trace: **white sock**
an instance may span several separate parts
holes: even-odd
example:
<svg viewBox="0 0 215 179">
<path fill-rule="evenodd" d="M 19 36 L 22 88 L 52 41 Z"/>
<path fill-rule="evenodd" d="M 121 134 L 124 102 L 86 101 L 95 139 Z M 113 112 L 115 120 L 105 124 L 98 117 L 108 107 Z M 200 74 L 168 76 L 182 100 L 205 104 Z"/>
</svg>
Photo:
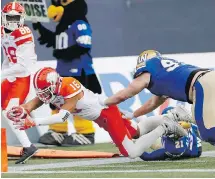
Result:
<svg viewBox="0 0 215 179">
<path fill-rule="evenodd" d="M 126 135 L 123 142 L 122 143 L 128 153 L 130 158 L 135 158 L 141 156 L 144 151 L 149 148 L 150 148 L 151 145 L 155 143 L 157 139 L 165 133 L 165 131 L 164 129 L 161 125 L 157 127 L 157 128 L 150 132 L 146 134 L 141 136 L 141 137 L 137 139 L 135 143 L 131 142 L 133 141 L 129 139 L 128 138 Z"/>
<path fill-rule="evenodd" d="M 146 150 L 144 149 L 146 149 L 150 148 L 152 144 L 154 144 L 158 138 L 162 136 L 165 132 L 164 128 L 161 125 L 157 127 L 157 128 L 146 134 L 141 136 L 141 137 L 137 139 L 135 143 L 136 147 L 140 148 L 141 154 Z"/>
<path fill-rule="evenodd" d="M 138 123 L 138 127 L 140 132 L 140 136 L 146 134 L 151 131 L 153 130 L 163 123 L 163 116 L 159 115 L 161 116 L 153 116 L 146 118 L 145 118 L 139 121 L 141 122 Z"/>
<path fill-rule="evenodd" d="M 15 135 L 16 136 L 23 147 L 30 147 L 31 145 L 31 143 L 25 131 L 19 130 L 20 129 L 15 129 L 15 126 L 13 125 L 13 121 L 9 120 L 6 116 L 6 112 L 4 111 L 2 111 L 2 113 L 5 118 L 5 119 L 11 128 Z"/>
</svg>

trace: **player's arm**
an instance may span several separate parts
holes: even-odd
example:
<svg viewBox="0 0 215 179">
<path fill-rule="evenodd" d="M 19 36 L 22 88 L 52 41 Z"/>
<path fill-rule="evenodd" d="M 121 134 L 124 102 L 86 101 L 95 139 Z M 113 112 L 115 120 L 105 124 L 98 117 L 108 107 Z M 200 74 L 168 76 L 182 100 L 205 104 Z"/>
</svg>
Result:
<svg viewBox="0 0 215 179">
<path fill-rule="evenodd" d="M 151 112 L 161 105 L 162 104 L 164 103 L 167 98 L 166 98 L 159 96 L 153 95 L 147 102 L 135 111 L 134 110 L 134 114 L 133 112 L 134 117 L 138 117 L 146 114 Z"/>
<path fill-rule="evenodd" d="M 37 107 L 35 106 L 40 104 L 36 103 L 37 98 L 34 99 L 24 105 L 21 106 L 23 107 L 17 107 L 10 109 L 7 113 L 8 118 L 16 123 L 13 124 L 16 125 L 18 129 L 23 130 L 36 126 L 54 124 L 58 123 L 62 123 L 65 121 L 70 118 L 71 119 L 73 120 L 73 117 L 71 113 L 72 112 L 74 111 L 75 107 L 76 104 L 79 99 L 79 95 L 78 95 L 66 100 L 59 113 L 49 116 L 42 118 L 31 118 L 28 114 L 27 110 L 25 109 L 31 110 Z"/>
<path fill-rule="evenodd" d="M 104 105 L 108 105 L 106 106 L 118 104 L 134 96 L 140 92 L 145 88 L 149 86 L 148 85 L 150 80 L 150 74 L 148 73 L 143 73 L 143 74 L 134 79 L 129 85 L 128 87 L 122 90 L 121 90 L 112 96 L 108 98 L 104 101 Z"/>
<path fill-rule="evenodd" d="M 7 118 L 14 122 L 14 125 L 17 125 L 17 129 L 18 128 L 21 130 L 25 130 L 32 127 L 36 125 L 35 123 L 30 116 L 30 113 L 34 110 L 40 107 L 43 103 L 38 97 L 35 97 L 35 98 L 31 100 L 27 103 L 24 104 L 17 107 L 18 106 L 13 107 L 9 110 L 7 112 Z"/>
<path fill-rule="evenodd" d="M 26 103 L 21 105 L 21 107 L 22 107 L 27 111 L 30 113 L 34 110 L 38 108 L 43 105 L 43 102 L 37 97 L 35 97 L 35 98 Z"/>
<path fill-rule="evenodd" d="M 42 118 L 34 118 L 35 125 L 47 125 L 51 124 L 62 123 L 68 119 L 73 119 L 73 117 L 71 113 L 74 112 L 75 107 L 80 97 L 80 93 L 76 95 L 75 96 L 65 100 L 65 104 L 62 106 L 59 112 L 59 113 L 49 116 Z"/>
</svg>

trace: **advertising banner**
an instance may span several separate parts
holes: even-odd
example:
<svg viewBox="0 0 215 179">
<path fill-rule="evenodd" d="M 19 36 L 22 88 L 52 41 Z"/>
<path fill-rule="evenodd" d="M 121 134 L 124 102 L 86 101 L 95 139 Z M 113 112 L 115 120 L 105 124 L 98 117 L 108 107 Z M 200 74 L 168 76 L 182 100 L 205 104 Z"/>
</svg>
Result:
<svg viewBox="0 0 215 179">
<path fill-rule="evenodd" d="M 25 20 L 28 21 L 32 21 L 36 22 L 34 21 L 43 22 L 49 22 L 49 18 L 47 16 L 47 7 L 46 0 L 17 0 L 17 2 L 18 2 L 24 7 L 26 12 L 26 16 Z"/>
</svg>

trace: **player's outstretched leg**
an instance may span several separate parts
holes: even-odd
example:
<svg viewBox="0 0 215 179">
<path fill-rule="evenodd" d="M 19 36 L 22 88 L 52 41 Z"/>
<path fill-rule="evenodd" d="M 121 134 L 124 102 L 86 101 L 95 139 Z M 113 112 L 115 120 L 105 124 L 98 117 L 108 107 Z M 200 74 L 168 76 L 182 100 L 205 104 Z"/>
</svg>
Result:
<svg viewBox="0 0 215 179">
<path fill-rule="evenodd" d="M 178 127 L 174 126 L 178 123 L 174 121 L 175 120 L 169 121 L 172 119 L 166 118 L 163 116 L 157 116 L 159 119 L 164 121 L 163 124 L 158 126 L 157 128 L 150 132 L 142 136 L 144 127 L 141 121 L 138 125 L 140 135 L 142 135 L 141 137 L 137 139 L 135 143 L 133 142 L 130 134 L 127 129 L 122 117 L 117 107 L 115 106 L 111 106 L 107 109 L 104 109 L 101 114 L 99 118 L 95 121 L 99 126 L 104 128 L 107 132 L 108 131 L 112 139 L 119 149 L 121 153 L 125 156 L 129 156 L 130 158 L 134 158 L 138 157 L 147 149 L 161 136 L 165 134 L 170 133 L 178 132 Z"/>
<path fill-rule="evenodd" d="M 200 133 L 201 136 L 203 140 L 215 145 L 215 110 L 214 106 L 215 98 L 215 86 L 214 82 L 215 76 L 215 71 L 213 71 L 206 74 L 199 79 L 195 84 L 195 88 L 193 96 L 193 105 L 192 107 L 193 115 L 198 126 Z"/>
</svg>

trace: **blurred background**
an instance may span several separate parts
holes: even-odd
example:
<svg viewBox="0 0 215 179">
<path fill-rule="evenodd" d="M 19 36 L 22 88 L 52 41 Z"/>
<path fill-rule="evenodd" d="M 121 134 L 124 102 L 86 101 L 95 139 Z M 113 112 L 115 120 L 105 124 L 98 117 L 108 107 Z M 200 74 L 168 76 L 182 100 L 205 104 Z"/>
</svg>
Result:
<svg viewBox="0 0 215 179">
<path fill-rule="evenodd" d="M 92 53 L 93 57 L 103 57 L 124 56 L 137 55 L 145 49 L 156 49 L 164 53 L 180 53 L 203 52 L 208 52 L 215 51 L 215 0 L 188 0 L 123 0 L 86 0 L 88 7 L 88 14 L 87 16 L 93 32 L 93 42 Z M 52 51 L 41 46 L 39 46 L 36 40 L 36 51 L 38 56 L 38 60 L 53 60 Z M 55 29 L 55 23 L 51 19 L 49 23 L 42 23 L 49 29 Z M 1 0 L 2 6 L 6 4 L 10 0 Z M 51 0 L 46 0 L 47 7 L 51 4 Z M 32 28 L 31 22 L 25 21 L 28 26 Z M 35 39 L 38 39 L 38 33 L 34 32 Z"/>
<path fill-rule="evenodd" d="M 188 63 L 194 64 L 203 67 L 215 67 L 215 0 L 150 0 L 86 0 L 88 7 L 88 12 L 87 17 L 92 29 L 92 55 L 94 64 L 94 68 L 101 85 L 103 94 L 109 96 L 122 88 L 127 86 L 132 79 L 132 72 L 136 62 L 136 56 L 146 49 L 154 49 L 166 55 Z M 50 66 L 56 68 L 56 59 L 53 55 L 53 48 L 47 48 L 43 45 L 40 45 L 37 40 L 39 35 L 34 29 L 33 31 L 31 17 L 26 22 L 33 32 L 36 46 L 36 51 L 38 58 L 38 67 Z M 126 110 L 132 111 L 145 102 L 151 95 L 146 89 L 134 98 L 132 98 L 121 104 L 120 107 Z M 39 137 L 47 131 L 47 127 L 39 127 L 36 129 L 31 129 L 27 131 L 32 142 L 37 142 Z M 95 141 L 100 142 L 110 141 L 108 134 L 96 126 Z M 35 111 L 35 115 L 39 117 L 50 115 L 52 113 L 47 105 Z M 45 22 L 41 23 L 48 29 L 54 31 L 57 23 L 48 18 L 45 11 Z M 52 0 L 40 0 L 46 7 L 45 9 L 50 6 Z M 8 143 L 16 144 L 17 140 L 11 136 Z M 170 100 L 167 105 L 175 105 L 181 102 Z M 23 0 L 24 3 L 35 4 L 40 1 L 32 1 Z M 11 0 L 1 0 L 2 7 Z M 33 89 L 29 95 L 29 99 L 35 96 Z M 159 113 L 159 109 L 153 113 L 148 114 L 148 116 Z M 31 14 L 32 9 L 25 9 Z M 3 121 L 3 126 L 6 125 Z"/>
</svg>

